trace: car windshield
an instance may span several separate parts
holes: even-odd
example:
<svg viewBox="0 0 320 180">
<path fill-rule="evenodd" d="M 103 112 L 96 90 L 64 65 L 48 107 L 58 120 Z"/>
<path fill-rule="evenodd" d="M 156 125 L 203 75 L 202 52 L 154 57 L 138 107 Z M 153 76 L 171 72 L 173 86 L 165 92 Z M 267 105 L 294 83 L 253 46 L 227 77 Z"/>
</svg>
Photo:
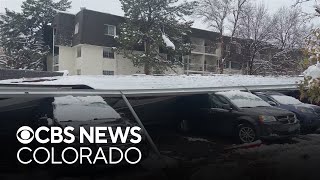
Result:
<svg viewBox="0 0 320 180">
<path fill-rule="evenodd" d="M 121 118 L 119 114 L 110 106 L 105 102 L 103 98 L 99 96 L 80 97 L 68 96 L 63 97 L 56 97 L 53 103 L 54 107 L 54 116 L 57 120 L 61 122 L 70 121 L 86 121 L 95 120 L 114 121 Z"/>
<path fill-rule="evenodd" d="M 289 96 L 281 95 L 271 95 L 271 97 L 272 97 L 281 104 L 291 105 L 295 105 L 302 104 L 302 102 L 297 99 L 294 98 Z"/>
<path fill-rule="evenodd" d="M 271 105 L 264 101 L 260 98 L 255 95 L 252 94 L 247 92 L 235 91 L 230 91 L 226 92 L 221 92 L 216 94 L 222 95 L 226 97 L 235 105 L 240 108 L 245 108 L 262 107 L 270 107 Z"/>
</svg>

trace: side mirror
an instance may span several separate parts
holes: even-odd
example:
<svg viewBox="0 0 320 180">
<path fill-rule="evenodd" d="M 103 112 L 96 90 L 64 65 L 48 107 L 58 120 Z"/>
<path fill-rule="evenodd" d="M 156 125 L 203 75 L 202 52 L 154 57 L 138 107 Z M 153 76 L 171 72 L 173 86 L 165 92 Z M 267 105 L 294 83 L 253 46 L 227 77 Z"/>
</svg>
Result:
<svg viewBox="0 0 320 180">
<path fill-rule="evenodd" d="M 276 103 L 272 101 L 268 101 L 268 103 L 272 106 L 277 106 L 277 104 Z"/>
<path fill-rule="evenodd" d="M 221 106 L 223 107 L 222 108 L 226 110 L 232 111 L 233 110 L 231 106 L 229 105 L 231 104 L 225 104 Z"/>
</svg>

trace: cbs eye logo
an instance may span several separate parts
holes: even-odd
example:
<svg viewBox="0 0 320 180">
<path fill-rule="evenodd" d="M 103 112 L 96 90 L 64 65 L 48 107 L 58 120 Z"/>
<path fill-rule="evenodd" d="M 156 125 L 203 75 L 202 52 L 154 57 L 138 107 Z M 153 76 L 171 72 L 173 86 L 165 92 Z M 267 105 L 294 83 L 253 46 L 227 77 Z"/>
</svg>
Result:
<svg viewBox="0 0 320 180">
<path fill-rule="evenodd" d="M 31 143 L 34 138 L 34 132 L 31 128 L 27 126 L 22 126 L 24 127 L 20 127 L 17 131 L 17 132 L 16 136 L 19 142 L 23 144 L 27 144 Z"/>
</svg>

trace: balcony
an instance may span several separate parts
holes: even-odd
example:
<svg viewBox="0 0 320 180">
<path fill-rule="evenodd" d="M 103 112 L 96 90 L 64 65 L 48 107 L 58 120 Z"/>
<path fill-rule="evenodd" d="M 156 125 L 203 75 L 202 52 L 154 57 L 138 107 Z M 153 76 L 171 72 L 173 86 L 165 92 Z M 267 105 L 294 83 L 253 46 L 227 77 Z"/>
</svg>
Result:
<svg viewBox="0 0 320 180">
<path fill-rule="evenodd" d="M 189 73 L 206 74 L 212 73 L 216 73 L 218 72 L 218 68 L 217 65 L 203 64 L 195 63 L 191 63 L 184 66 L 186 67 L 186 71 Z"/>
<path fill-rule="evenodd" d="M 214 46 L 204 46 L 200 45 L 192 44 L 192 52 L 196 53 L 207 54 L 215 55 L 216 53 L 217 48 Z"/>
</svg>

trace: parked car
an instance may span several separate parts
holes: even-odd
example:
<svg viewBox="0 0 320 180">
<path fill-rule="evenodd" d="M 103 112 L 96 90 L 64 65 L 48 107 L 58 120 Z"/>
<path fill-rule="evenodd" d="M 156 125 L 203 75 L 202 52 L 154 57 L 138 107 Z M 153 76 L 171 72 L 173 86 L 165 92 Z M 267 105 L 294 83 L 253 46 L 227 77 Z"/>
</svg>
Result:
<svg viewBox="0 0 320 180">
<path fill-rule="evenodd" d="M 255 94 L 273 106 L 280 107 L 280 108 L 288 110 L 296 114 L 296 115 L 300 122 L 302 131 L 307 131 L 305 132 L 314 131 L 320 128 L 320 108 L 319 106 L 303 103 L 297 99 L 277 92 L 256 92 Z"/>
<path fill-rule="evenodd" d="M 274 138 L 291 137 L 299 134 L 300 126 L 295 114 L 289 111 L 274 107 L 270 105 L 257 96 L 247 92 L 235 91 L 230 91 L 226 92 L 220 92 L 213 94 L 208 94 L 188 96 L 179 99 L 181 119 L 179 129 L 185 132 L 190 131 L 210 133 L 217 133 L 221 135 L 234 137 L 241 143 L 248 143 L 253 142 L 261 138 Z"/>
<path fill-rule="evenodd" d="M 70 126 L 75 128 L 74 134 L 77 140 L 79 137 L 79 127 L 83 127 L 88 130 L 92 127 L 111 127 L 113 128 L 120 127 L 124 129 L 127 127 L 140 126 L 133 121 L 122 116 L 106 103 L 102 97 L 98 96 L 79 97 L 71 96 L 61 96 L 63 97 L 37 98 L 13 98 L 0 100 L 0 117 L 1 115 L 0 128 L 1 142 L 11 145 L 6 146 L 5 152 L 0 154 L 6 156 L 7 158 L 12 157 L 16 158 L 16 155 L 12 156 L 5 153 L 17 152 L 16 148 L 19 148 L 20 144 L 16 141 L 16 131 L 22 126 L 28 126 L 35 129 L 41 126 L 54 126 L 65 127 Z M 131 137 L 130 133 L 126 143 L 121 143 L 120 138 L 116 144 L 107 143 L 109 144 L 78 144 L 77 142 L 72 144 L 75 148 L 83 146 L 89 146 L 93 151 L 101 147 L 105 153 L 108 153 L 110 147 L 117 147 L 122 150 L 135 146 L 141 150 L 143 158 L 148 157 L 149 149 L 145 137 L 141 130 L 142 142 L 138 144 L 134 144 L 130 142 Z M 62 143 L 53 145 L 54 146 L 62 147 L 66 145 Z M 109 136 L 107 136 L 108 142 L 112 142 Z M 38 146 L 38 143 L 33 145 Z"/>
</svg>

